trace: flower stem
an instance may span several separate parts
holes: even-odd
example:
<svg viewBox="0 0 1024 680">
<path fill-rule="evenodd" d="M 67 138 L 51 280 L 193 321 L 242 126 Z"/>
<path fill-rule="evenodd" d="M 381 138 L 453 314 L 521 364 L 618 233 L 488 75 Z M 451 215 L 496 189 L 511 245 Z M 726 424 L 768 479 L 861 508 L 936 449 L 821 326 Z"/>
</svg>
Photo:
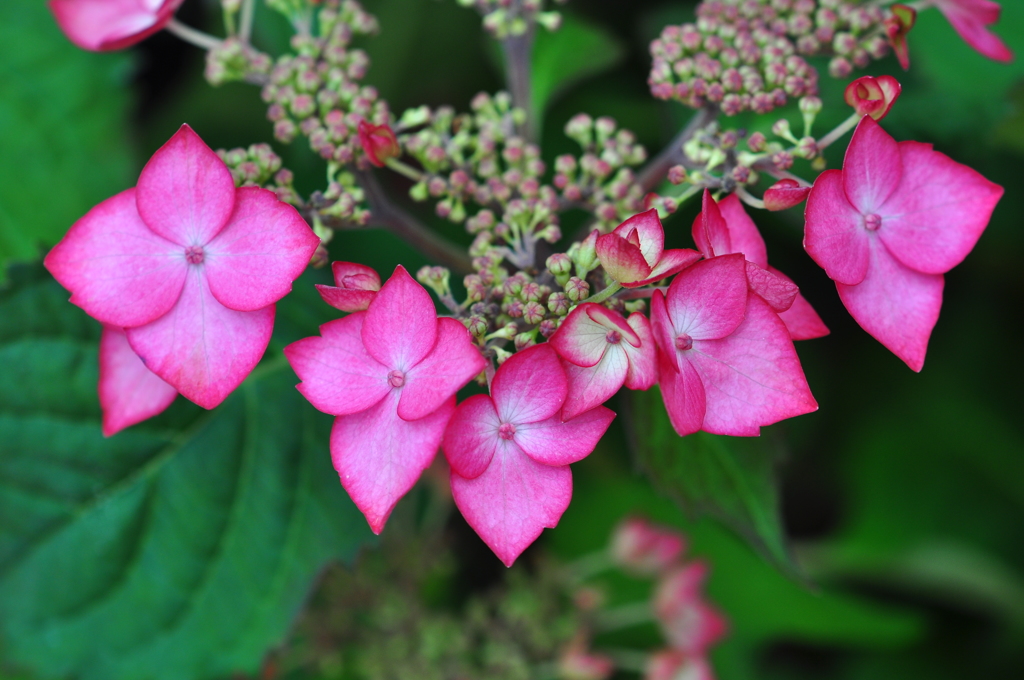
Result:
<svg viewBox="0 0 1024 680">
<path fill-rule="evenodd" d="M 656 621 L 654 614 L 648 602 L 638 602 L 609 609 L 599 613 L 595 622 L 595 628 L 601 632 L 607 632 L 635 626 Z"/>
<path fill-rule="evenodd" d="M 758 209 L 764 209 L 765 207 L 764 201 L 753 196 L 742 186 L 737 186 L 736 191 L 737 196 L 746 204 Z"/>
<path fill-rule="evenodd" d="M 686 160 L 682 147 L 688 141 L 699 131 L 716 119 L 719 110 L 714 106 L 708 106 L 698 110 L 688 123 L 664 149 L 640 171 L 637 177 L 637 183 L 646 191 L 651 191 L 666 178 L 669 169 L 675 165 L 684 164 Z"/>
<path fill-rule="evenodd" d="M 166 26 L 166 30 L 183 40 L 192 44 L 204 50 L 212 50 L 218 47 L 222 44 L 222 40 L 201 31 L 192 28 L 172 18 Z"/>
<path fill-rule="evenodd" d="M 653 287 L 623 290 L 616 295 L 617 299 L 626 300 L 649 298 L 653 296 L 654 291 L 660 290 L 664 293 L 668 291 L 668 286 L 662 286 L 658 287 Z"/>
<path fill-rule="evenodd" d="M 857 125 L 860 121 L 862 117 L 860 114 L 854 113 L 842 123 L 823 137 L 817 143 L 819 150 L 823 150 L 836 141 Z"/>
<path fill-rule="evenodd" d="M 614 282 L 603 290 L 591 297 L 580 302 L 590 302 L 595 303 L 602 302 L 621 289 L 622 285 L 618 282 Z"/>
<path fill-rule="evenodd" d="M 254 15 L 254 0 L 244 0 L 241 10 L 240 17 L 240 22 L 239 37 L 242 42 L 248 44 L 251 39 Z"/>
<path fill-rule="evenodd" d="M 531 67 L 530 60 L 533 44 L 533 27 L 521 36 L 511 36 L 501 41 L 505 57 L 506 79 L 514 106 L 523 110 L 526 116 L 521 132 L 527 140 L 534 142 L 537 134 L 535 117 L 532 104 Z"/>
<path fill-rule="evenodd" d="M 391 169 L 416 182 L 421 181 L 424 177 L 424 173 L 407 164 L 400 161 L 394 158 L 390 158 L 385 161 L 386 166 Z"/>
</svg>

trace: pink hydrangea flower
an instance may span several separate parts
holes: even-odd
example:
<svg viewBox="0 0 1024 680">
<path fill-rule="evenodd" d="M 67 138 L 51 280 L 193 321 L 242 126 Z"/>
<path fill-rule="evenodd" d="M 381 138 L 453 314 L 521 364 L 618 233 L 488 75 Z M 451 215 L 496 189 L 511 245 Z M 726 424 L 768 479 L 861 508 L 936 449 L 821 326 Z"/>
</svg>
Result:
<svg viewBox="0 0 1024 680">
<path fill-rule="evenodd" d="M 679 532 L 656 526 L 641 518 L 629 518 L 622 521 L 613 532 L 610 549 L 612 557 L 616 564 L 634 573 L 642 575 L 653 575 L 661 573 L 676 563 L 684 552 L 686 545 L 682 536 Z"/>
<path fill-rule="evenodd" d="M 653 654 L 648 660 L 643 680 L 714 680 L 714 674 L 705 657 L 688 653 L 674 649 L 666 649 Z"/>
<path fill-rule="evenodd" d="M 889 112 L 901 93 L 901 85 L 896 79 L 890 76 L 884 75 L 876 78 L 871 76 L 865 76 L 852 81 L 845 90 L 844 99 L 860 116 L 869 115 L 876 121 L 883 119 Z"/>
<path fill-rule="evenodd" d="M 208 409 L 217 406 L 256 366 L 270 341 L 275 311 L 274 303 L 290 291 L 293 280 L 303 271 L 320 241 L 293 207 L 279 201 L 273 192 L 253 187 L 236 188 L 227 167 L 190 127 L 184 125 L 146 164 L 136 186 L 100 203 L 79 220 L 45 258 L 44 265 L 71 294 L 71 301 L 105 324 L 125 328 L 128 342 L 149 369 L 187 398 Z"/>
<path fill-rule="evenodd" d="M 104 436 L 108 437 L 130 426 L 163 412 L 173 401 L 178 392 L 147 368 L 129 344 L 123 329 L 105 324 L 99 346 L 99 372 L 98 393 L 103 415 L 102 427 Z"/>
<path fill-rule="evenodd" d="M 597 238 L 596 251 L 602 265 L 611 278 L 627 288 L 639 287 L 670 276 L 701 258 L 698 252 L 688 249 L 664 250 L 664 230 L 656 210 L 652 209 L 627 219 L 610 233 Z"/>
<path fill-rule="evenodd" d="M 336 416 L 331 438 L 332 459 L 342 484 L 376 533 L 380 533 L 396 503 L 409 490 L 433 460 L 455 405 L 455 393 L 485 368 L 485 361 L 464 326 L 453 318 L 438 318 L 429 294 L 399 265 L 364 312 L 357 312 L 321 326 L 321 336 L 306 338 L 284 348 L 285 355 L 302 382 L 297 388 L 317 409 Z"/>
<path fill-rule="evenodd" d="M 549 341 L 562 359 L 568 383 L 568 394 L 563 409 L 563 418 L 570 419 L 604 402 L 618 391 L 624 384 L 631 389 L 648 390 L 657 380 L 656 349 L 649 321 L 643 314 L 633 313 L 627 320 L 617 313 L 597 304 L 586 303 L 578 306 L 572 311 Z"/>
<path fill-rule="evenodd" d="M 660 290 L 654 291 L 651 318 L 659 353 L 659 378 L 662 396 L 673 426 L 681 437 L 702 430 L 712 433 L 739 436 L 758 436 L 760 427 L 817 409 L 785 324 L 763 298 L 749 291 L 744 255 L 731 253 L 700 262 L 677 275 L 664 296 Z"/>
<path fill-rule="evenodd" d="M 381 286 L 380 276 L 371 268 L 361 264 L 346 262 L 332 262 L 332 271 L 336 286 L 316 284 L 316 287 L 324 301 L 329 305 L 345 312 L 352 312 L 366 310 Z"/>
<path fill-rule="evenodd" d="M 976 244 L 1004 190 L 975 171 L 933 150 L 930 144 L 896 141 L 868 116 L 861 121 L 846 152 L 843 169 L 826 171 L 818 177 L 807 202 L 804 247 L 835 283 L 843 303 L 858 323 L 917 372 L 922 368 L 929 338 L 940 311 L 945 272 L 961 262 Z"/>
<path fill-rule="evenodd" d="M 746 273 L 750 288 L 770 304 L 784 322 L 794 340 L 812 339 L 825 336 L 830 332 L 790 278 L 768 264 L 765 244 L 756 226 L 735 194 L 731 194 L 717 204 L 705 189 L 702 211 L 693 224 L 693 237 L 703 255 L 707 258 L 733 253 L 743 254 L 746 259 Z"/>
<path fill-rule="evenodd" d="M 184 0 L 49 0 L 49 6 L 62 30 L 73 43 L 86 50 L 97 51 L 119 50 L 134 44 L 165 27 Z"/>
<path fill-rule="evenodd" d="M 727 624 L 722 615 L 704 601 L 702 589 L 709 570 L 706 564 L 698 561 L 680 567 L 664 577 L 659 583 L 653 600 L 656 616 L 666 637 L 673 648 L 694 655 L 701 655 L 712 645 L 723 637 L 727 630 Z"/>
<path fill-rule="evenodd" d="M 957 32 L 974 50 L 991 59 L 1002 62 L 1009 62 L 1013 60 L 1013 53 L 998 36 L 985 28 L 999 21 L 1002 6 L 990 0 L 932 0 Z"/>
<path fill-rule="evenodd" d="M 470 525 L 506 566 L 511 566 L 524 549 L 536 539 L 545 527 L 554 528 L 571 500 L 572 480 L 569 464 L 580 460 L 591 453 L 616 414 L 601 405 L 564 422 L 560 413 L 569 388 L 556 352 L 546 343 L 517 352 L 500 366 L 491 384 L 490 395 L 475 395 L 459 405 L 444 435 L 443 448 L 452 469 L 451 482 L 454 501 Z"/>
</svg>

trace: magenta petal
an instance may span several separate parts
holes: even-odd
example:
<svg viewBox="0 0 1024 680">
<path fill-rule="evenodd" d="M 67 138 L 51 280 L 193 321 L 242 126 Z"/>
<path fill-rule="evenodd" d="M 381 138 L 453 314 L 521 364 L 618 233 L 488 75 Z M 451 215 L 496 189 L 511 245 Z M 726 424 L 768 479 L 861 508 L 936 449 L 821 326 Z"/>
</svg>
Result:
<svg viewBox="0 0 1024 680">
<path fill-rule="evenodd" d="M 361 289 L 369 291 L 378 291 L 381 286 L 381 280 L 376 271 L 370 267 L 357 263 L 341 261 L 334 261 L 332 265 L 332 272 L 336 286 L 351 289 Z"/>
<path fill-rule="evenodd" d="M 675 335 L 684 333 L 695 339 L 715 339 L 727 336 L 742 322 L 747 303 L 747 284 L 745 259 L 741 254 L 720 256 L 700 262 L 678 275 L 670 285 L 666 298 L 667 308 Z"/>
<path fill-rule="evenodd" d="M 463 478 L 452 470 L 451 483 L 454 501 L 466 520 L 506 566 L 511 566 L 522 552 L 537 539 L 544 528 L 554 528 L 570 503 L 572 492 L 572 478 L 569 466 L 550 466 L 537 463 L 512 443 L 499 447 L 486 471 L 474 479 Z"/>
<path fill-rule="evenodd" d="M 581 367 L 567 361 L 563 363 L 568 385 L 568 390 L 561 417 L 567 420 L 575 417 L 603 403 L 617 392 L 622 387 L 629 369 L 629 361 L 625 351 L 621 346 L 610 346 L 597 364 L 591 367 Z"/>
<path fill-rule="evenodd" d="M 473 395 L 458 405 L 445 430 L 442 446 L 446 457 L 454 472 L 467 479 L 475 478 L 486 470 L 499 445 L 505 440 L 500 439 L 498 432 L 501 423 L 493 402 L 488 395 Z"/>
<path fill-rule="evenodd" d="M 501 421 L 516 424 L 535 422 L 549 418 L 559 412 L 565 400 L 567 392 L 567 381 L 556 352 L 546 343 L 517 352 L 500 366 L 491 384 L 491 394 Z"/>
<path fill-rule="evenodd" d="M 778 314 L 786 325 L 793 340 L 807 340 L 827 336 L 830 331 L 810 304 L 801 294 L 797 293 L 790 308 Z M 772 267 L 768 267 L 769 271 L 780 277 L 790 280 L 785 274 Z"/>
<path fill-rule="evenodd" d="M 596 252 L 601 264 L 612 279 L 628 287 L 636 287 L 637 282 L 649 277 L 652 267 L 645 259 L 639 246 L 633 244 L 616 234 L 612 233 L 601 236 L 597 239 Z"/>
<path fill-rule="evenodd" d="M 258 311 L 242 312 L 229 309 L 218 302 L 211 293 L 201 269 L 192 267 L 177 304 L 167 314 L 144 326 L 126 329 L 128 339 L 132 347 L 145 362 L 147 367 L 177 389 L 184 396 L 204 408 L 211 409 L 218 405 L 245 379 L 262 357 L 270 340 L 275 311 L 272 305 Z"/>
<path fill-rule="evenodd" d="M 429 355 L 405 373 L 405 381 L 398 407 L 398 415 L 405 420 L 413 420 L 424 417 L 439 407 L 485 368 L 487 362 L 473 342 L 465 326 L 451 318 L 437 319 L 437 342 Z"/>
<path fill-rule="evenodd" d="M 627 344 L 622 345 L 629 360 L 629 367 L 625 381 L 626 388 L 637 390 L 647 390 L 657 382 L 657 350 L 653 330 L 649 321 L 643 314 L 637 312 L 630 315 L 627 322 L 634 330 L 640 340 L 640 344 L 637 348 Z"/>
<path fill-rule="evenodd" d="M 435 344 L 437 336 L 437 317 L 435 308 L 428 292 L 410 276 L 403 266 L 399 265 L 369 306 L 362 332 L 364 344 L 371 355 L 389 368 L 403 371 L 408 371 L 430 353 Z"/>
<path fill-rule="evenodd" d="M 749 287 L 752 291 L 766 301 L 777 312 L 781 312 L 790 308 L 799 292 L 798 287 L 786 277 L 778 275 L 767 269 L 762 268 L 749 261 L 745 264 Z"/>
<path fill-rule="evenodd" d="M 558 415 L 540 422 L 518 425 L 513 439 L 525 453 L 539 463 L 555 466 L 566 465 L 583 459 L 591 453 L 615 417 L 615 413 L 602 406 L 597 406 L 578 416 L 563 419 Z"/>
<path fill-rule="evenodd" d="M 671 423 L 678 434 L 684 436 L 695 433 L 703 427 L 706 410 L 706 397 L 701 378 L 688 360 L 684 359 L 679 362 L 679 371 L 674 371 L 665 355 L 661 352 L 659 359 L 660 384 L 663 401 Z"/>
<path fill-rule="evenodd" d="M 713 199 L 709 190 L 705 189 L 702 196 L 702 209 L 700 215 L 695 219 L 692 229 L 692 235 L 699 251 L 707 258 L 728 254 L 735 252 L 731 243 L 729 226 L 718 205 Z"/>
<path fill-rule="evenodd" d="M 574 308 L 562 323 L 558 330 L 549 342 L 562 358 L 578 366 L 588 367 L 596 365 L 601 359 L 609 345 L 608 334 L 612 331 L 619 333 L 622 341 L 639 347 L 640 341 L 635 332 L 619 314 L 597 304 L 584 303 Z"/>
<path fill-rule="evenodd" d="M 225 306 L 240 311 L 252 311 L 276 302 L 292 290 L 292 283 L 306 267 L 320 240 L 292 206 L 278 200 L 274 192 L 254 187 L 244 187 L 237 190 L 234 210 L 226 226 L 204 248 L 204 266 L 212 293 Z"/>
<path fill-rule="evenodd" d="M 164 27 L 184 0 L 151 0 L 144 2 L 137 0 L 49 0 L 49 5 L 61 29 L 73 43 L 86 50 L 99 51 L 122 49 L 141 40 Z"/>
<path fill-rule="evenodd" d="M 314 284 L 325 303 L 341 311 L 352 312 L 366 310 L 377 294 L 374 290 L 356 290 L 319 284 Z"/>
<path fill-rule="evenodd" d="M 882 206 L 899 184 L 903 173 L 903 167 L 897 142 L 870 116 L 865 116 L 856 128 L 845 156 L 843 168 L 843 186 L 850 203 L 863 215 L 874 213 Z"/>
<path fill-rule="evenodd" d="M 768 260 L 765 243 L 757 227 L 745 210 L 742 203 L 736 194 L 731 194 L 717 204 L 728 227 L 731 249 L 717 254 L 738 253 L 743 254 L 747 260 L 762 268 L 766 268 Z M 810 188 L 804 188 L 805 194 Z"/>
<path fill-rule="evenodd" d="M 109 437 L 123 429 L 161 413 L 171 404 L 177 395 L 177 391 L 149 370 L 131 348 L 122 329 L 105 325 L 99 347 L 99 380 L 98 389 L 100 404 L 103 411 L 103 435 Z"/>
<path fill-rule="evenodd" d="M 380 533 L 398 500 L 409 491 L 432 461 L 438 449 L 446 426 L 455 408 L 455 399 L 451 399 L 427 417 L 413 421 L 402 420 L 397 413 L 398 395 L 394 392 L 365 411 L 336 418 L 331 436 L 331 452 L 334 465 L 342 484 L 358 508 L 362 511 L 374 533 Z"/>
<path fill-rule="evenodd" d="M 389 369 L 370 356 L 363 345 L 361 333 L 365 314 L 353 314 L 320 326 L 321 335 L 302 339 L 284 347 L 284 354 L 301 381 L 297 388 L 316 409 L 336 416 L 353 414 L 369 408 L 378 402 L 392 389 L 388 382 Z"/>
<path fill-rule="evenodd" d="M 692 265 L 701 259 L 701 254 L 695 250 L 687 249 L 672 249 L 664 252 L 661 259 L 650 273 L 646 279 L 629 285 L 623 284 L 628 289 L 650 284 L 673 275 Z"/>
<path fill-rule="evenodd" d="M 804 201 L 810 191 L 810 187 L 804 186 L 795 180 L 783 179 L 766 190 L 764 194 L 764 199 L 765 208 L 770 211 L 781 211 L 798 205 Z"/>
<path fill-rule="evenodd" d="M 696 342 L 689 356 L 705 389 L 707 408 L 702 429 L 711 433 L 738 436 L 757 436 L 760 427 L 816 410 L 818 405 L 812 396 L 787 328 L 775 312 L 758 296 L 750 294 L 744 322 L 728 337 L 718 340 Z"/>
<path fill-rule="evenodd" d="M 938 317 L 941 305 L 944 280 L 942 275 L 920 273 L 907 268 L 889 254 L 882 243 L 873 240 L 870 265 L 864 280 L 857 286 L 837 285 L 840 298 L 855 320 L 870 334 L 916 371 L 920 371 L 924 363 L 929 337 Z"/>
<path fill-rule="evenodd" d="M 959 0 L 942 0 L 936 3 L 958 34 L 974 49 L 987 58 L 1002 62 L 1009 62 L 1013 60 L 1013 53 L 998 36 L 987 29 L 985 25 L 997 23 L 1000 10 L 998 3 L 981 0 L 967 1 Z"/>
<path fill-rule="evenodd" d="M 634 215 L 618 226 L 612 233 L 628 240 L 630 233 L 635 230 L 638 237 L 640 252 L 650 267 L 660 260 L 664 249 L 664 230 L 656 209 L 651 209 L 641 213 Z"/>
<path fill-rule="evenodd" d="M 75 223 L 64 237 L 45 258 L 44 265 L 62 285 L 72 293 L 71 301 L 101 322 L 120 327 L 138 326 L 154 321 L 165 314 L 174 306 L 182 291 L 189 268 L 182 248 L 154 234 L 141 220 L 136 210 L 135 189 L 129 189 L 101 202 Z"/>
<path fill-rule="evenodd" d="M 943 154 L 932 150 L 930 145 L 904 141 L 900 146 L 905 170 L 901 184 L 881 209 L 882 224 L 877 233 L 890 252 L 905 265 L 922 273 L 937 274 L 945 273 L 961 262 L 972 249 L 989 222 L 991 214 L 1003 193 L 1003 188 L 989 181 L 971 168 L 955 162 Z"/>
<path fill-rule="evenodd" d="M 868 236 L 863 225 L 863 219 L 847 198 L 842 186 L 843 172 L 828 169 L 817 178 L 807 200 L 805 216 L 804 248 L 815 262 L 825 270 L 829 277 L 836 281 L 852 285 L 860 282 L 866 273 L 868 264 Z"/>
<path fill-rule="evenodd" d="M 652 330 L 658 350 L 657 355 L 664 358 L 673 371 L 678 371 L 678 365 L 677 352 L 675 348 L 675 331 L 672 325 L 672 321 L 668 314 L 666 300 L 661 290 L 655 290 L 651 299 L 651 322 Z M 659 363 L 659 372 L 662 370 Z"/>
</svg>

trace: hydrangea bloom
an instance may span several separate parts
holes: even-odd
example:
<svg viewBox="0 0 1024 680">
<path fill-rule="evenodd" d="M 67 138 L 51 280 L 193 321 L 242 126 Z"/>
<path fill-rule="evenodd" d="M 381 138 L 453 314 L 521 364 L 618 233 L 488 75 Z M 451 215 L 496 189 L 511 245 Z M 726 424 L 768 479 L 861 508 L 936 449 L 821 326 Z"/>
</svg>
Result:
<svg viewBox="0 0 1024 680">
<path fill-rule="evenodd" d="M 986 28 L 999 20 L 1001 9 L 999 4 L 990 0 L 932 0 L 957 32 L 970 46 L 983 55 L 994 60 L 1004 62 L 1012 61 L 1013 53 L 999 37 Z"/>
<path fill-rule="evenodd" d="M 450 318 L 438 318 L 429 294 L 400 265 L 365 310 L 322 325 L 320 336 L 303 339 L 285 347 L 285 355 L 302 382 L 297 389 L 319 410 L 337 416 L 331 436 L 331 456 L 342 483 L 376 534 L 382 530 L 394 506 L 432 462 L 455 405 L 455 393 L 484 369 L 485 361 L 462 324 Z"/>
<path fill-rule="evenodd" d="M 49 5 L 61 29 L 73 43 L 84 49 L 92 51 L 103 51 L 123 49 L 142 40 L 165 27 L 184 0 L 49 0 Z"/>
<path fill-rule="evenodd" d="M 627 518 L 617 526 L 612 536 L 610 551 L 615 563 L 633 573 L 641 575 L 653 575 L 661 573 L 677 562 L 685 550 L 686 544 L 679 532 L 658 527 L 643 519 L 637 518 Z"/>
<path fill-rule="evenodd" d="M 639 287 L 670 276 L 685 268 L 700 258 L 700 254 L 690 249 L 664 250 L 664 231 L 656 209 L 651 209 L 628 219 L 611 232 L 597 238 L 596 247 L 597 256 L 610 277 L 627 288 Z"/>
<path fill-rule="evenodd" d="M 727 625 L 722 615 L 704 601 L 702 588 L 709 570 L 706 564 L 698 561 L 681 566 L 661 580 L 655 593 L 654 603 L 655 613 L 665 635 L 674 649 L 699 656 L 726 634 Z"/>
<path fill-rule="evenodd" d="M 562 421 L 561 410 L 567 394 L 568 385 L 555 350 L 545 343 L 516 353 L 499 367 L 492 381 L 490 395 L 475 395 L 459 405 L 444 435 L 443 448 L 452 469 L 451 482 L 454 499 L 463 516 L 507 567 L 526 549 L 546 527 L 553 529 L 570 502 L 573 482 L 569 466 L 590 454 L 616 414 L 600 405 L 577 417 Z"/>
<path fill-rule="evenodd" d="M 846 154 L 842 170 L 828 170 L 818 177 L 806 204 L 805 249 L 836 283 L 843 304 L 862 327 L 916 371 L 923 367 L 929 337 L 939 315 L 944 282 L 943 274 L 963 260 L 979 238 L 1004 190 L 973 170 L 932 149 L 930 144 L 896 141 L 868 116 L 857 127 Z"/>
<path fill-rule="evenodd" d="M 176 390 L 147 368 L 143 362 L 131 348 L 123 329 L 105 324 L 99 346 L 99 372 L 98 393 L 103 415 L 102 426 L 104 436 L 108 437 L 130 426 L 161 413 L 170 405 L 178 394 Z"/>
<path fill-rule="evenodd" d="M 72 295 L 70 300 L 102 323 L 126 329 L 127 340 L 149 369 L 190 400 L 206 408 L 214 408 L 249 374 L 262 357 L 271 336 L 276 302 L 291 290 L 292 281 L 303 271 L 320 241 L 293 207 L 279 201 L 273 192 L 253 187 L 236 188 L 226 165 L 186 124 L 147 162 L 136 186 L 102 202 L 78 221 L 46 257 L 44 265 Z"/>
<path fill-rule="evenodd" d="M 762 426 L 816 410 L 817 404 L 812 397 L 785 324 L 762 297 L 748 290 L 745 256 L 734 253 L 705 260 L 683 271 L 674 279 L 665 296 L 659 289 L 653 295 L 651 317 L 659 353 L 659 378 L 663 399 L 673 426 L 681 437 L 702 430 L 719 435 L 757 436 Z"/>
<path fill-rule="evenodd" d="M 380 276 L 371 268 L 361 264 L 346 262 L 332 262 L 332 271 L 336 286 L 316 284 L 316 287 L 324 301 L 329 305 L 345 312 L 352 312 L 366 310 L 381 286 Z"/>
<path fill-rule="evenodd" d="M 624 384 L 630 389 L 647 390 L 657 381 L 656 349 L 649 321 L 643 314 L 633 313 L 627 320 L 617 313 L 597 304 L 587 303 L 575 307 L 549 342 L 562 358 L 568 384 L 568 394 L 563 409 L 563 418 L 570 419 L 604 402 L 618 391 Z"/>
</svg>

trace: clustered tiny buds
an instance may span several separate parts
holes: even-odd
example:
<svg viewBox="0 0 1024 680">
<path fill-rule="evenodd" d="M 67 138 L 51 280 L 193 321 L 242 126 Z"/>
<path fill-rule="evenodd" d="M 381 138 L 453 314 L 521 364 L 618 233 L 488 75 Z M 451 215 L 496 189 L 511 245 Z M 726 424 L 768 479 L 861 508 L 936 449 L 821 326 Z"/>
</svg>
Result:
<svg viewBox="0 0 1024 680">
<path fill-rule="evenodd" d="M 546 0 L 457 0 L 462 6 L 476 9 L 483 17 L 484 28 L 496 38 L 502 40 L 511 37 L 522 36 L 529 32 L 534 24 L 538 24 L 551 31 L 557 30 L 561 26 L 562 18 L 558 11 L 545 10 Z M 564 4 L 568 0 L 554 0 L 554 4 Z"/>
</svg>

